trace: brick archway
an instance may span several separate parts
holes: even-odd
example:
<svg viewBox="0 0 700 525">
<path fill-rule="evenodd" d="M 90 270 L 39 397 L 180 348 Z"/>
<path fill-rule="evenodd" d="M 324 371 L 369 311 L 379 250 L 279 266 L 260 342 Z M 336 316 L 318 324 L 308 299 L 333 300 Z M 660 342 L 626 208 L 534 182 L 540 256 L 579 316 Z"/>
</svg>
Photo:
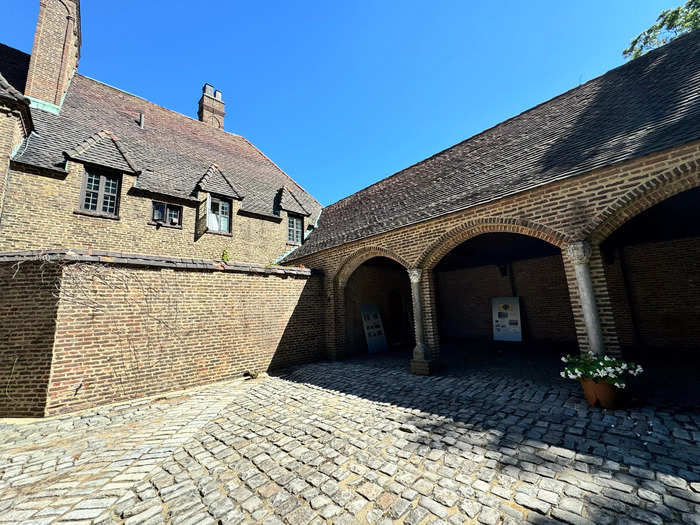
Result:
<svg viewBox="0 0 700 525">
<path fill-rule="evenodd" d="M 686 311 L 694 305 L 695 294 L 690 291 L 683 301 L 677 293 L 693 289 L 681 281 L 674 281 L 675 274 L 686 275 L 690 271 L 687 267 L 674 271 L 669 268 L 670 263 L 682 265 L 687 252 L 670 253 L 675 237 L 639 236 L 636 240 L 625 243 L 625 235 L 638 228 L 644 214 L 674 206 L 673 198 L 700 187 L 700 163 L 696 160 L 690 160 L 672 169 L 657 172 L 654 176 L 625 193 L 594 218 L 583 233 L 590 242 L 594 255 L 591 260 L 591 272 L 598 274 L 594 282 L 596 298 L 601 306 L 601 323 L 607 326 L 606 350 L 617 352 L 631 352 L 627 358 L 636 362 L 640 360 L 638 352 L 648 344 L 647 351 L 661 340 L 667 337 L 666 326 L 671 333 L 688 333 L 676 323 L 685 316 L 673 317 L 680 302 Z M 677 217 L 658 224 L 661 229 L 675 230 Z M 689 254 L 686 263 L 691 263 L 693 257 Z M 668 264 L 660 264 L 665 257 Z M 635 245 L 639 251 L 633 252 Z"/>
<path fill-rule="evenodd" d="M 458 245 L 472 238 L 485 233 L 515 233 L 537 238 L 561 248 L 571 241 L 567 236 L 548 227 L 529 221 L 521 219 L 490 218 L 470 221 L 444 234 L 423 253 L 417 262 L 416 266 L 425 270 L 432 270 L 441 259 Z"/>
<path fill-rule="evenodd" d="M 416 265 L 423 270 L 423 277 L 421 281 L 421 293 L 424 311 L 424 323 L 425 341 L 432 359 L 439 355 L 440 341 L 436 309 L 436 285 L 433 270 L 443 257 L 460 244 L 470 239 L 486 233 L 515 233 L 539 239 L 560 248 L 573 241 L 562 233 L 537 223 L 523 219 L 509 218 L 487 218 L 469 221 L 460 226 L 453 229 L 443 235 L 423 252 Z"/>
<path fill-rule="evenodd" d="M 342 265 L 334 277 L 334 284 L 342 288 L 356 269 L 368 260 L 377 257 L 384 257 L 393 260 L 408 270 L 410 266 L 406 260 L 388 249 L 376 246 L 360 248 L 350 256 Z"/>
<path fill-rule="evenodd" d="M 625 194 L 616 201 L 601 214 L 585 232 L 585 237 L 589 239 L 594 246 L 599 244 L 629 220 L 657 204 L 684 191 L 700 187 L 700 173 L 697 162 L 690 161 L 670 170 L 659 173 L 657 176 Z"/>
<path fill-rule="evenodd" d="M 383 257 L 393 260 L 408 271 L 409 265 L 406 260 L 389 250 L 378 246 L 371 246 L 357 250 L 344 261 L 332 280 L 332 309 L 333 313 L 331 318 L 332 328 L 328 350 L 330 359 L 341 359 L 346 354 L 345 341 L 346 320 L 345 303 L 346 284 L 354 272 L 365 262 L 376 257 Z"/>
</svg>

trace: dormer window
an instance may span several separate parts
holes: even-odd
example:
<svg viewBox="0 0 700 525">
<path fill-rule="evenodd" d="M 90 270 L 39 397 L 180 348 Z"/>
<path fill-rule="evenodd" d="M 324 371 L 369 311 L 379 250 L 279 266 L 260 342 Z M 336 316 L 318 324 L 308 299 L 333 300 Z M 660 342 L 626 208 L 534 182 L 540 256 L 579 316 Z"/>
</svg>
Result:
<svg viewBox="0 0 700 525">
<path fill-rule="evenodd" d="M 301 244 L 303 237 L 303 218 L 299 216 L 293 215 L 288 215 L 288 242 L 295 244 Z"/>
<path fill-rule="evenodd" d="M 106 173 L 91 167 L 86 166 L 81 195 L 81 210 L 97 215 L 101 215 L 109 217 L 117 217 L 118 213 L 120 180 L 122 176 Z"/>
<path fill-rule="evenodd" d="M 231 200 L 218 197 L 210 196 L 209 201 L 209 207 L 207 217 L 207 225 L 208 231 L 218 233 L 231 233 Z"/>
<path fill-rule="evenodd" d="M 162 202 L 153 201 L 152 218 L 152 222 L 158 225 L 180 228 L 182 225 L 182 206 L 179 206 Z"/>
</svg>

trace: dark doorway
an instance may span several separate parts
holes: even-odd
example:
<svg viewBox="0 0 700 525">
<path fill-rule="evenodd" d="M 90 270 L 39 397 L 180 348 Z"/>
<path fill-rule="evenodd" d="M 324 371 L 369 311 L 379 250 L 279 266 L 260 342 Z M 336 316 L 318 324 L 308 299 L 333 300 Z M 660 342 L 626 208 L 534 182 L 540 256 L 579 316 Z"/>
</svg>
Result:
<svg viewBox="0 0 700 525">
<path fill-rule="evenodd" d="M 456 247 L 444 257 L 434 269 L 438 312 L 438 324 L 442 354 L 448 353 L 452 360 L 461 356 L 466 359 L 487 358 L 491 355 L 515 352 L 519 355 L 551 355 L 555 360 L 563 353 L 577 350 L 577 341 L 566 278 L 560 248 L 536 238 L 512 233 L 488 233 L 470 239 Z M 500 297 L 519 297 L 522 342 L 495 342 L 491 300 Z M 479 351 L 485 355 L 476 356 Z"/>
<path fill-rule="evenodd" d="M 633 217 L 601 244 L 607 280 L 619 340 L 625 359 L 641 363 L 647 372 L 635 380 L 640 392 L 647 391 L 700 402 L 698 379 L 700 372 L 700 264 L 700 189 L 692 189 L 670 198 Z"/>
<path fill-rule="evenodd" d="M 345 290 L 345 346 L 347 355 L 359 355 L 369 353 L 363 325 L 361 313 L 363 307 L 377 307 L 381 318 L 389 352 L 409 354 L 414 345 L 414 334 L 412 322 L 412 307 L 410 283 L 406 269 L 391 259 L 383 257 L 375 257 L 365 262 L 355 270 L 347 282 Z"/>
</svg>

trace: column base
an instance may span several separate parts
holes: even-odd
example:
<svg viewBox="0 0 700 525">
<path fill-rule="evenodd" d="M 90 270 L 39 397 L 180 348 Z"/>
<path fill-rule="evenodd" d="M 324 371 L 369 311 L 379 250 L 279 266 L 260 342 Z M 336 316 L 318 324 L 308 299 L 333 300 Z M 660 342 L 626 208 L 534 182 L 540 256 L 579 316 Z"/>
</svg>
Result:
<svg viewBox="0 0 700 525">
<path fill-rule="evenodd" d="M 415 375 L 422 375 L 426 376 L 435 373 L 436 369 L 436 365 L 433 361 L 429 361 L 422 359 L 412 359 L 410 362 L 411 372 Z"/>
</svg>

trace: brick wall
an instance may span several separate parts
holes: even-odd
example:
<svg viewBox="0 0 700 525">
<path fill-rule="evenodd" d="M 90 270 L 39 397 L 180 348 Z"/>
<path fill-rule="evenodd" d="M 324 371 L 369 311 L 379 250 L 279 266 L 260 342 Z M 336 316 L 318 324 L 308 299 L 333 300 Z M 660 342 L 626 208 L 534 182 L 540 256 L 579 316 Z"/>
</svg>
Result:
<svg viewBox="0 0 700 525">
<path fill-rule="evenodd" d="M 335 277 L 349 261 L 356 263 L 361 253 L 379 250 L 398 261 L 403 261 L 407 267 L 415 266 L 430 269 L 453 247 L 473 236 L 488 232 L 502 231 L 534 236 L 561 247 L 573 241 L 590 240 L 594 246 L 590 267 L 605 343 L 609 351 L 616 352 L 619 346 L 604 268 L 598 245 L 611 232 L 631 217 L 658 202 L 682 191 L 700 185 L 700 141 L 553 183 L 505 198 L 385 233 L 318 252 L 292 261 L 309 267 L 322 269 L 326 275 L 326 286 L 332 296 L 326 318 L 330 330 L 328 343 L 330 355 L 341 356 L 343 351 L 342 304 Z M 435 353 L 440 342 L 430 272 L 423 272 L 424 320 L 426 342 Z M 564 263 L 577 338 L 581 349 L 589 349 L 572 263 L 565 256 Z"/>
<path fill-rule="evenodd" d="M 63 178 L 10 170 L 7 185 L 7 195 L 0 228 L 0 251 L 67 248 L 110 250 L 156 255 L 221 259 L 223 251 L 227 249 L 232 260 L 244 262 L 271 263 L 292 248 L 287 243 L 287 213 L 283 211 L 279 221 L 237 214 L 241 201 L 233 201 L 231 236 L 206 233 L 200 236 L 196 235 L 197 205 L 183 203 L 182 229 L 151 226 L 152 200 L 169 201 L 160 197 L 149 198 L 134 193 L 132 189 L 135 178 L 129 175 L 123 175 L 120 195 L 119 220 L 74 214 L 79 206 L 84 167 L 81 163 L 68 162 L 68 175 Z"/>
<path fill-rule="evenodd" d="M 22 118 L 17 111 L 0 103 L 0 225 L 2 221 L 3 206 L 5 199 L 5 191 L 9 176 L 10 157 L 16 146 L 21 142 L 24 137 L 24 130 Z"/>
<path fill-rule="evenodd" d="M 60 300 L 56 300 L 49 285 L 37 277 L 36 263 L 22 263 L 23 272 L 13 278 L 10 263 L 2 266 L 0 309 L 3 331 L 0 347 L 4 375 L 18 354 L 23 356 L 10 381 L 12 397 L 3 402 L 1 415 L 52 415 L 112 402 L 237 377 L 248 371 L 263 371 L 320 358 L 323 352 L 322 299 L 320 277 L 305 275 L 266 274 L 261 272 L 201 271 L 163 267 L 113 265 L 88 262 L 51 262 L 42 265 L 60 276 Z M 47 390 L 45 411 L 41 401 L 41 389 Z"/>
<path fill-rule="evenodd" d="M 44 412 L 51 362 L 56 313 L 58 306 L 58 291 L 57 287 L 59 272 L 57 267 L 34 262 L 17 267 L 12 264 L 0 264 L 0 416 L 40 416 Z"/>
<path fill-rule="evenodd" d="M 493 265 L 461 269 L 436 273 L 438 318 L 440 332 L 443 338 L 465 338 L 492 339 L 491 298 L 516 295 L 520 297 L 523 336 L 526 341 L 539 341 L 572 343 L 576 341 L 576 336 L 566 280 L 560 255 L 516 261 L 507 269 L 513 272 L 513 276 L 503 275 L 497 266 Z"/>
<path fill-rule="evenodd" d="M 633 353 L 638 353 L 634 347 L 653 351 L 663 349 L 665 353 L 696 352 L 700 344 L 700 296 L 700 238 L 687 238 L 668 241 L 639 244 L 618 248 L 613 261 L 605 266 L 620 344 Z"/>
<path fill-rule="evenodd" d="M 79 52 L 79 12 L 75 0 L 41 0 L 39 12 L 25 91 L 26 95 L 57 105 L 61 104 L 63 96 L 77 67 Z M 15 86 L 20 90 L 25 86 Z"/>
</svg>

